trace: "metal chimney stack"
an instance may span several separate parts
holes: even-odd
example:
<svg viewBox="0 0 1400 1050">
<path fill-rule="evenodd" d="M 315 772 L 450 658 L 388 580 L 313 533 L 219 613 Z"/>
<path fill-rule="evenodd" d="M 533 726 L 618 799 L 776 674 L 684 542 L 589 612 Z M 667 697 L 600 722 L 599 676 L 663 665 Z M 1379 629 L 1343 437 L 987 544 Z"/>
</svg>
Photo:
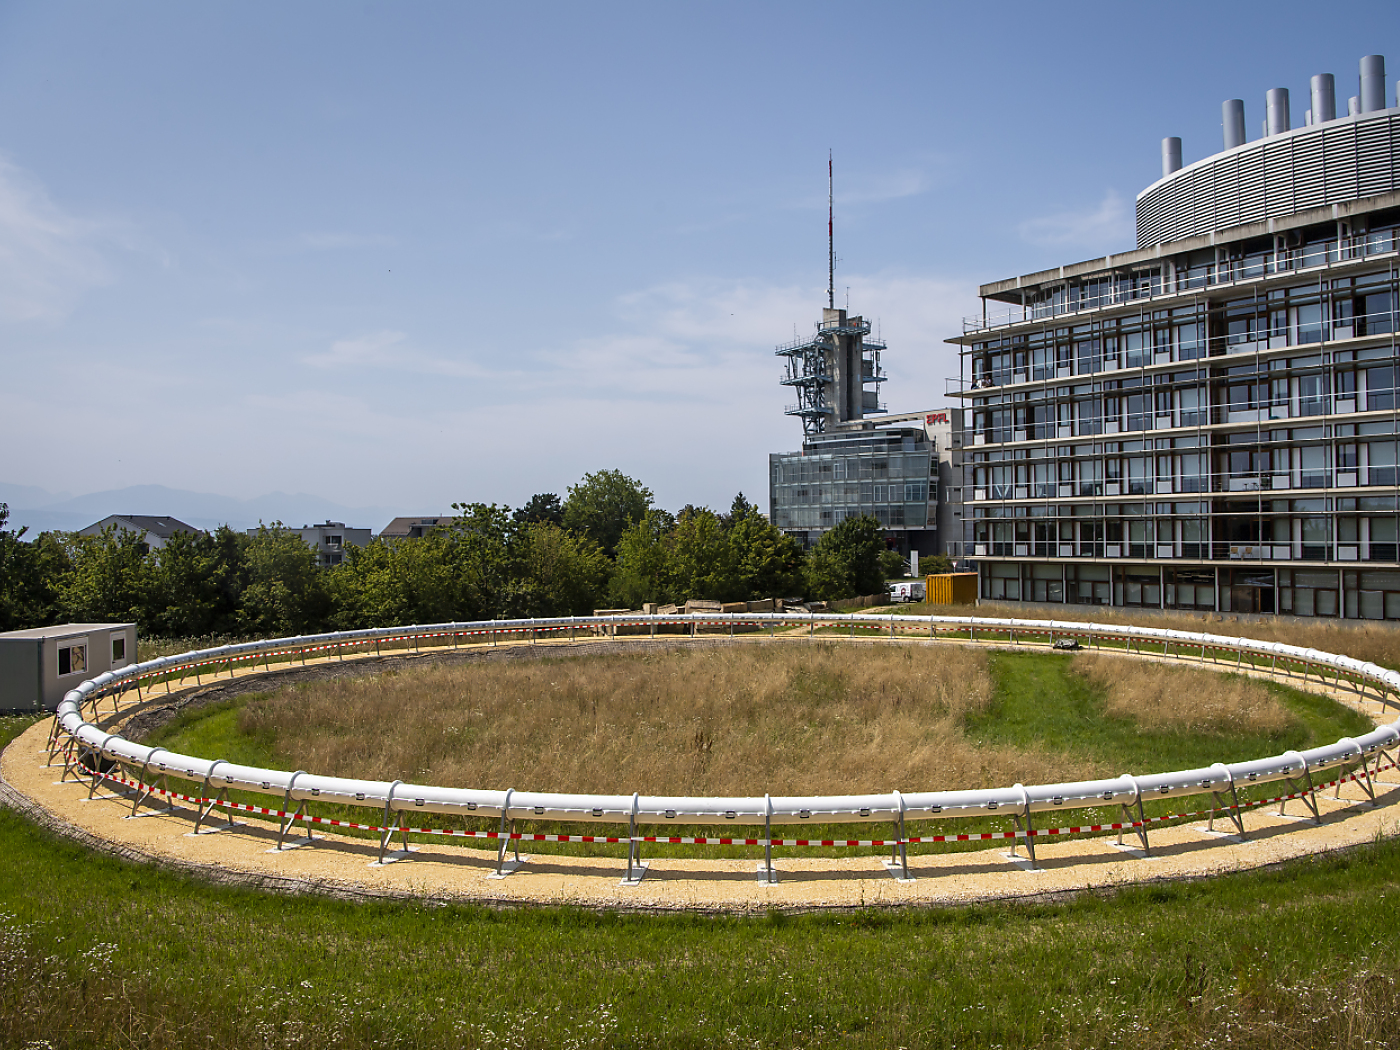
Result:
<svg viewBox="0 0 1400 1050">
<path fill-rule="evenodd" d="M 1182 165 L 1182 141 L 1180 137 L 1168 137 L 1163 139 L 1161 144 L 1162 158 L 1162 178 L 1166 177 L 1181 169 Z"/>
<path fill-rule="evenodd" d="M 1385 61 L 1383 55 L 1371 55 L 1362 58 L 1360 63 L 1361 105 L 1361 112 L 1367 113 L 1385 109 Z"/>
<path fill-rule="evenodd" d="M 1266 97 L 1266 132 L 1269 137 L 1285 133 L 1290 130 L 1290 110 L 1289 91 L 1285 88 L 1275 88 L 1268 91 Z"/>
<path fill-rule="evenodd" d="M 1353 96 L 1348 99 L 1348 117 L 1354 117 L 1360 115 L 1361 111 L 1361 104 L 1359 96 Z"/>
<path fill-rule="evenodd" d="M 1246 141 L 1245 128 L 1244 102 L 1240 99 L 1226 100 L 1222 105 L 1224 148 L 1227 150 L 1244 145 Z"/>
<path fill-rule="evenodd" d="M 1335 82 L 1333 74 L 1325 73 L 1311 77 L 1311 112 L 1313 125 L 1336 120 L 1335 89 Z"/>
</svg>

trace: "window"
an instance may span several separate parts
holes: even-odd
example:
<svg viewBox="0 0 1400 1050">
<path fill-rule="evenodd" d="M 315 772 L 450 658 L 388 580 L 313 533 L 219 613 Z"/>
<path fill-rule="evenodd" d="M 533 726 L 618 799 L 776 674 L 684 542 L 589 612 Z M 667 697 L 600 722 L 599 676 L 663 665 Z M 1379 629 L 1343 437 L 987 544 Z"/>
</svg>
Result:
<svg viewBox="0 0 1400 1050">
<path fill-rule="evenodd" d="M 111 662 L 114 667 L 124 662 L 126 657 L 126 638 L 121 636 L 111 638 L 112 654 L 112 658 Z"/>
<path fill-rule="evenodd" d="M 86 669 L 86 644 L 61 646 L 58 651 L 58 673 L 60 677 L 72 674 L 83 673 Z"/>
</svg>

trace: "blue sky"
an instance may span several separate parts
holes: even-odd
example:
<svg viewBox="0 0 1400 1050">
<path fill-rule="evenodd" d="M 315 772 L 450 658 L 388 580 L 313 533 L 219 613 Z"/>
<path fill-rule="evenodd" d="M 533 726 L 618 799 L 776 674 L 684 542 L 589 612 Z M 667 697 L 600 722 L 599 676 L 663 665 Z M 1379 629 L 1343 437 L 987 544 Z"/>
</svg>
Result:
<svg viewBox="0 0 1400 1050">
<path fill-rule="evenodd" d="M 276 490 L 310 493 L 341 504 L 432 514 L 462 499 L 517 504 L 601 468 L 619 468 L 650 485 L 662 506 L 726 505 L 740 488 L 766 505 L 766 453 L 798 447 L 800 427 L 785 416 L 774 345 L 810 330 L 826 297 L 826 150 L 836 153 L 838 299 L 875 320 L 888 344 L 886 399 L 894 412 L 938 406 L 957 359 L 943 343 L 977 307 L 976 284 L 1133 247 L 1133 197 L 1159 175 L 1159 139 L 1181 134 L 1187 163 L 1220 149 L 1220 101 L 1240 96 L 1256 130 L 1268 87 L 1290 87 L 1299 124 L 1311 73 L 1335 72 L 1341 98 L 1354 93 L 1360 56 L 1387 53 L 1391 102 L 1400 73 L 1400 6 L 1391 1 L 1330 10 L 1311 4 L 531 4 L 0 4 L 0 482 L 78 493 L 149 483 L 248 498 Z"/>
</svg>

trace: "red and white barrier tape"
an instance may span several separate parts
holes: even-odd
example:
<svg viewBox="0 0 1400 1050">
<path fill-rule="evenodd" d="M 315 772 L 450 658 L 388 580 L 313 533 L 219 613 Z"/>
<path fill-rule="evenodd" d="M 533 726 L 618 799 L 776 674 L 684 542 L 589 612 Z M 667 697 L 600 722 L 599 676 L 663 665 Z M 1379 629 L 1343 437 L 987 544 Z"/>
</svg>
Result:
<svg viewBox="0 0 1400 1050">
<path fill-rule="evenodd" d="M 310 814 L 174 792 L 109 773 L 104 773 L 79 765 L 83 774 L 174 801 L 274 817 L 289 824 L 297 822 L 381 833 L 388 831 L 417 835 L 537 842 L 620 844 L 632 841 L 647 843 L 740 846 L 841 847 L 889 847 L 914 844 L 1004 840 L 1140 829 L 1149 824 L 1217 816 L 1297 799 L 1349 782 L 1355 782 L 1398 767 L 1393 761 L 1372 771 L 1358 772 L 1315 785 L 1312 789 L 1208 810 L 1190 811 L 1126 822 L 1007 831 L 907 837 L 903 839 L 772 839 L 699 836 L 604 836 L 467 830 L 446 828 L 383 827 Z"/>
</svg>

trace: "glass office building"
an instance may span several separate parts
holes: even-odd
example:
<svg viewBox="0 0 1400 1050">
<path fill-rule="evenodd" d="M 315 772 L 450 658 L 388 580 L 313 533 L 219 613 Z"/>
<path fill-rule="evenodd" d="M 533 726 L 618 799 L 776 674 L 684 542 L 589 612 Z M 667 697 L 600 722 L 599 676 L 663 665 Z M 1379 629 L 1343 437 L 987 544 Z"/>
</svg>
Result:
<svg viewBox="0 0 1400 1050">
<path fill-rule="evenodd" d="M 1363 61 L 1362 93 L 1339 120 L 1330 108 L 1331 77 L 1315 78 L 1308 121 L 1290 130 L 1286 93 L 1271 92 L 1269 134 L 1244 143 L 1242 103 L 1226 103 L 1227 150 L 1182 169 L 1179 140 L 1164 142 L 1164 178 L 1138 195 L 1138 249 L 982 287 L 983 313 L 958 337 L 963 369 L 956 391 L 969 410 L 961 458 L 964 551 L 977 565 L 986 599 L 1400 620 L 1397 482 L 1397 328 L 1400 257 L 1400 112 L 1376 86 L 1377 55 Z"/>
</svg>

